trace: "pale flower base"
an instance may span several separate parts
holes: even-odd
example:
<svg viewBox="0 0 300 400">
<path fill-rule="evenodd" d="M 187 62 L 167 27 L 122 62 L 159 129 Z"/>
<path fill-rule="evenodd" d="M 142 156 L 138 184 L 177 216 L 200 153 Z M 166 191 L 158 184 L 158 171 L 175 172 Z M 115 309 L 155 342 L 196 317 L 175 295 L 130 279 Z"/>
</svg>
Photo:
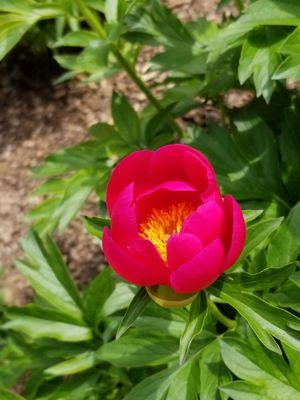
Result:
<svg viewBox="0 0 300 400">
<path fill-rule="evenodd" d="M 164 286 L 150 286 L 145 288 L 149 295 L 154 302 L 161 306 L 165 308 L 181 308 L 186 306 L 193 302 L 199 292 L 195 292 L 187 294 L 180 294 L 173 291 L 170 287 Z"/>
</svg>

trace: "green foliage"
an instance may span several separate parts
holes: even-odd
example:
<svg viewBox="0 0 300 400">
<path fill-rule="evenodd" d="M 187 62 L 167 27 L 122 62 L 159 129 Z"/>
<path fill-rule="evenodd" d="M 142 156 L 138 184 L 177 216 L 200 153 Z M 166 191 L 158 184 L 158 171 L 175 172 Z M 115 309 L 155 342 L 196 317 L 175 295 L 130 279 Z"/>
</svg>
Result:
<svg viewBox="0 0 300 400">
<path fill-rule="evenodd" d="M 62 1 L 0 0 L 0 60 L 32 29 L 43 29 L 42 20 L 50 20 L 51 34 L 45 38 L 58 63 L 67 71 L 60 81 L 82 73 L 88 81 L 96 81 L 124 69 L 150 102 L 143 110 L 136 112 L 124 94 L 113 92 L 111 105 L 112 125 L 102 121 L 91 127 L 86 141 L 50 155 L 32 172 L 44 181 L 33 193 L 43 198 L 40 204 L 27 213 L 33 227 L 22 243 L 25 258 L 15 263 L 35 291 L 34 302 L 22 307 L 1 306 L 0 357 L 0 398 L 21 399 L 10 391 L 20 380 L 24 381 L 23 395 L 29 400 L 122 400 L 158 400 L 297 399 L 300 395 L 299 368 L 300 334 L 299 303 L 300 275 L 299 266 L 300 244 L 299 217 L 300 184 L 299 93 L 286 89 L 285 80 L 299 79 L 300 7 L 298 0 L 253 0 L 240 16 L 219 26 L 202 18 L 184 23 L 157 0 Z M 108 266 L 81 291 L 74 282 L 62 255 L 50 235 L 61 235 L 92 193 L 97 196 L 100 215 L 82 218 L 87 231 L 101 243 L 103 229 L 110 225 L 105 204 L 107 181 L 116 163 L 130 152 L 141 149 L 154 149 L 175 141 L 190 144 L 206 154 L 214 166 L 223 194 L 231 194 L 241 203 L 247 225 L 247 241 L 240 259 L 210 287 L 200 293 L 189 308 L 166 310 L 151 302 L 145 290 L 117 280 Z M 166 78 L 153 83 L 161 92 L 158 100 L 136 72 L 135 64 L 143 44 L 158 48 L 150 63 L 150 71 L 167 73 Z M 253 101 L 243 112 L 227 109 L 222 99 L 227 89 L 238 86 L 253 89 L 262 99 Z M 200 127 L 190 123 L 189 111 L 200 107 L 199 96 L 204 97 L 221 113 L 221 123 Z M 183 129 L 174 120 L 183 116 L 188 126 Z M 228 1 L 221 1 L 218 6 L 225 7 Z"/>
</svg>

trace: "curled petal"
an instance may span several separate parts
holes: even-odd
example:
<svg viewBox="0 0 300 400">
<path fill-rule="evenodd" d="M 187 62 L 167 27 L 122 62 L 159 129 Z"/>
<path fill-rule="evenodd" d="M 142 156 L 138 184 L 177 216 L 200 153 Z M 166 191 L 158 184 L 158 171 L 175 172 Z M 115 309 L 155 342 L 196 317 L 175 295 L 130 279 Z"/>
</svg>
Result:
<svg viewBox="0 0 300 400">
<path fill-rule="evenodd" d="M 225 246 L 227 255 L 223 270 L 230 268 L 237 260 L 241 253 L 245 243 L 246 239 L 246 227 L 242 211 L 239 205 L 235 199 L 232 196 L 228 195 L 224 199 L 224 209 L 227 226 L 225 237 Z"/>
<path fill-rule="evenodd" d="M 170 285 L 173 290 L 178 293 L 190 293 L 204 289 L 213 283 L 221 274 L 223 264 L 225 260 L 225 254 L 223 245 L 221 240 L 217 239 L 199 252 L 194 258 L 171 273 L 170 278 Z"/>
<path fill-rule="evenodd" d="M 172 234 L 169 238 L 167 244 L 167 257 L 168 265 L 171 271 L 174 270 L 193 258 L 197 253 L 199 253 L 203 246 L 199 238 L 193 234 L 188 233 L 184 234 Z"/>
<path fill-rule="evenodd" d="M 138 230 L 137 223 L 136 219 L 135 206 L 133 202 L 133 196 L 134 184 L 132 183 L 125 188 L 121 193 L 115 203 L 111 215 L 111 227 L 115 238 L 120 245 L 125 245 L 135 240 L 138 236 Z"/>
<path fill-rule="evenodd" d="M 103 249 L 109 263 L 116 273 L 125 280 L 134 284 L 143 286 L 162 285 L 169 285 L 169 278 L 166 272 L 166 267 L 162 268 L 154 264 L 151 268 L 148 264 L 153 260 L 153 253 L 149 252 L 149 248 L 144 247 L 144 260 L 148 259 L 146 264 L 136 259 L 140 258 L 138 253 L 141 249 L 135 248 L 136 252 L 135 257 L 131 256 L 134 252 L 134 248 L 129 249 L 129 254 L 115 242 L 109 229 L 105 227 L 103 235 Z"/>
<path fill-rule="evenodd" d="M 116 200 L 119 195 L 131 182 L 135 182 L 135 186 L 146 181 L 148 178 L 147 174 L 148 168 L 149 163 L 152 156 L 153 152 L 149 150 L 140 150 L 132 153 L 124 158 L 116 167 L 113 171 L 107 188 L 107 204 L 109 212 L 111 213 L 114 204 Z"/>
<path fill-rule="evenodd" d="M 198 189 L 201 194 L 202 201 L 205 201 L 211 198 L 220 201 L 221 197 L 216 177 L 213 169 L 208 160 L 200 153 L 194 154 L 196 153 L 189 150 L 185 152 L 184 157 L 184 163 L 188 182 Z"/>
<path fill-rule="evenodd" d="M 185 221 L 182 228 L 181 233 L 190 233 L 196 235 L 200 239 L 204 246 L 208 245 L 212 241 L 218 238 L 220 239 L 223 237 L 225 222 L 224 212 L 217 202 L 213 201 L 209 201 L 198 207 L 197 211 L 193 212 Z"/>
</svg>

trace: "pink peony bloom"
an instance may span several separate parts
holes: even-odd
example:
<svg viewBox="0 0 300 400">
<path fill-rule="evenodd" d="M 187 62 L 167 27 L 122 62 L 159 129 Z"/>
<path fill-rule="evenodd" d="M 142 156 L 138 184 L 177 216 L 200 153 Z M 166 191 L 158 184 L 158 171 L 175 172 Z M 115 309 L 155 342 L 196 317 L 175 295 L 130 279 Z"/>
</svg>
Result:
<svg viewBox="0 0 300 400">
<path fill-rule="evenodd" d="M 117 274 L 127 281 L 142 286 L 164 285 L 171 288 L 173 292 L 183 294 L 199 291 L 209 286 L 226 270 L 236 262 L 245 244 L 246 230 L 242 212 L 236 200 L 230 194 L 222 198 L 213 168 L 204 155 L 192 147 L 180 144 L 166 145 L 155 151 L 143 150 L 132 153 L 120 162 L 113 172 L 108 185 L 107 196 L 107 204 L 111 220 L 111 230 L 105 228 L 103 238 L 103 250 L 108 261 Z"/>
</svg>

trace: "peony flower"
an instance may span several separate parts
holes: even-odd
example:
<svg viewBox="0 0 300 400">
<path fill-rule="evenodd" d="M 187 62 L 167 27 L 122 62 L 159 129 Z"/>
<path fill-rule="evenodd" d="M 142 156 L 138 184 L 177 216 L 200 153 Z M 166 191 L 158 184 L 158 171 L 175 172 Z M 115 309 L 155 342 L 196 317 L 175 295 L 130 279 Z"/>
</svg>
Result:
<svg viewBox="0 0 300 400">
<path fill-rule="evenodd" d="M 122 160 L 113 171 L 107 190 L 107 205 L 111 220 L 111 229 L 105 228 L 103 236 L 103 249 L 108 262 L 117 274 L 127 281 L 134 284 L 148 287 L 148 293 L 160 304 L 164 303 L 159 299 L 180 300 L 187 305 L 186 299 L 191 300 L 195 293 L 208 287 L 226 270 L 236 262 L 244 246 L 246 234 L 245 224 L 240 206 L 232 196 L 228 195 L 222 198 L 213 168 L 205 156 L 194 148 L 179 143 L 162 147 L 155 151 L 143 150 L 132 153 Z"/>
</svg>

